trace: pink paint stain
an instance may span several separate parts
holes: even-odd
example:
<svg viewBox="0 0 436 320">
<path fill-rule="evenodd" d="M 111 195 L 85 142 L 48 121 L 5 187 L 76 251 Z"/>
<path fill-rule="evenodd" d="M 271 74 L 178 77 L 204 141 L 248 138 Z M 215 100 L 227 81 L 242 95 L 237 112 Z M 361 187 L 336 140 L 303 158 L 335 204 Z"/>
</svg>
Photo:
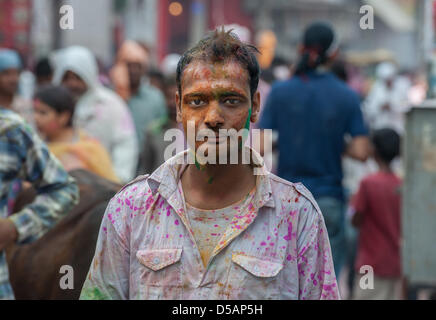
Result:
<svg viewBox="0 0 436 320">
<path fill-rule="evenodd" d="M 259 244 L 262 246 L 266 246 L 266 242 L 264 241 L 263 241 Z"/>
<path fill-rule="evenodd" d="M 288 226 L 288 234 L 285 236 L 284 237 L 285 240 L 290 241 L 292 237 L 292 222 L 290 222 Z"/>
<path fill-rule="evenodd" d="M 177 220 L 176 219 L 174 223 L 176 224 L 174 225 L 179 225 L 179 221 Z"/>
</svg>

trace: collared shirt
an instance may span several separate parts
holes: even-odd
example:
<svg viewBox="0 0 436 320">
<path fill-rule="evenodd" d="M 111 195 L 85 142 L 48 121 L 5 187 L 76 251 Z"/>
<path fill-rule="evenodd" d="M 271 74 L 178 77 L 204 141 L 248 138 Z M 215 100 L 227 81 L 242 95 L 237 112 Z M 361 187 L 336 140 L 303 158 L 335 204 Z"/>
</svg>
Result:
<svg viewBox="0 0 436 320">
<path fill-rule="evenodd" d="M 112 198 L 106 210 L 99 234 L 95 255 L 81 293 L 81 299 L 339 299 L 339 292 L 334 270 L 328 236 L 322 214 L 309 191 L 300 184 L 293 184 L 267 172 L 264 165 L 256 178 L 256 191 L 247 209 L 233 217 L 214 249 L 208 264 L 204 267 L 186 212 L 186 205 L 183 194 L 177 186 L 180 175 L 186 165 L 186 151 L 168 160 L 150 176 L 142 176 L 126 186 Z"/>
<path fill-rule="evenodd" d="M 36 189 L 38 195 L 32 203 L 19 212 L 9 217 L 16 226 L 18 233 L 18 243 L 27 242 L 41 236 L 45 232 L 64 215 L 78 202 L 78 188 L 73 178 L 65 171 L 60 163 L 48 150 L 46 146 L 26 122 L 15 112 L 0 107 L 0 217 L 5 218 L 9 216 L 8 203 L 10 199 L 10 192 L 13 184 L 20 180 L 30 181 Z M 8 270 L 4 251 L 0 251 L 0 299 L 14 299 L 13 293 L 9 283 Z"/>
</svg>

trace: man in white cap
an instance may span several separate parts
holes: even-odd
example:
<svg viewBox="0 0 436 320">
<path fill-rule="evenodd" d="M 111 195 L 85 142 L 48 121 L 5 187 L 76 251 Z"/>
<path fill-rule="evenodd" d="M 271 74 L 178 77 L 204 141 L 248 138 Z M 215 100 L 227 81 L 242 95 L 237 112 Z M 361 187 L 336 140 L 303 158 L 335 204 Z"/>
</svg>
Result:
<svg viewBox="0 0 436 320">
<path fill-rule="evenodd" d="M 407 91 L 397 85 L 397 69 L 395 65 L 389 62 L 383 62 L 378 65 L 376 69 L 376 81 L 372 87 L 365 101 L 363 111 L 371 129 L 374 130 L 388 127 L 393 129 L 400 133 L 404 133 L 404 113 L 406 110 L 408 101 L 407 98 Z"/>
</svg>

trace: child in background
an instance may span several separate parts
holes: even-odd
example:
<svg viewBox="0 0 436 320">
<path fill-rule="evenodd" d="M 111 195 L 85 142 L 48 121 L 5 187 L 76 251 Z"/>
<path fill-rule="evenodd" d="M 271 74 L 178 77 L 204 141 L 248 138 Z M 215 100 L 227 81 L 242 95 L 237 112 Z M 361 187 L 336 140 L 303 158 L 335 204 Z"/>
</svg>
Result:
<svg viewBox="0 0 436 320">
<path fill-rule="evenodd" d="M 375 131 L 372 138 L 374 158 L 378 165 L 379 171 L 364 178 L 357 193 L 352 201 L 355 212 L 352 221 L 353 225 L 359 228 L 358 251 L 355 265 L 357 274 L 360 274 L 360 268 L 365 265 L 372 266 L 374 273 L 374 289 L 360 288 L 360 277 L 356 277 L 354 288 L 353 298 L 357 300 L 375 299 L 380 300 L 399 299 L 401 280 L 400 242 L 400 213 L 401 201 L 400 190 L 401 180 L 393 173 L 390 162 L 400 154 L 400 137 L 393 129 L 381 129 Z"/>
<path fill-rule="evenodd" d="M 114 182 L 119 182 L 119 179 L 115 175 L 109 155 L 102 145 L 96 140 L 86 135 L 83 131 L 74 129 L 72 121 L 75 105 L 74 98 L 66 88 L 51 85 L 40 88 L 35 95 L 34 107 L 35 113 L 35 121 L 39 132 L 45 139 L 51 152 L 61 161 L 66 170 L 81 169 L 88 170 L 98 175 Z"/>
</svg>

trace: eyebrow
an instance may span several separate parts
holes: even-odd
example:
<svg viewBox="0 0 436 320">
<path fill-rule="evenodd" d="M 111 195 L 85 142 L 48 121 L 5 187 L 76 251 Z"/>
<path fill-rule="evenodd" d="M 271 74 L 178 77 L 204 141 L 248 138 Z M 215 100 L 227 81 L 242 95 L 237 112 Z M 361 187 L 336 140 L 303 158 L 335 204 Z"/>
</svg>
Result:
<svg viewBox="0 0 436 320">
<path fill-rule="evenodd" d="M 233 97 L 238 97 L 243 99 L 247 99 L 247 96 L 236 91 L 223 91 L 217 93 L 218 98 Z M 198 92 L 192 92 L 194 93 L 189 93 L 184 95 L 183 98 L 188 98 L 186 99 L 193 98 L 205 98 L 214 95 L 209 93 L 209 94 Z"/>
</svg>

